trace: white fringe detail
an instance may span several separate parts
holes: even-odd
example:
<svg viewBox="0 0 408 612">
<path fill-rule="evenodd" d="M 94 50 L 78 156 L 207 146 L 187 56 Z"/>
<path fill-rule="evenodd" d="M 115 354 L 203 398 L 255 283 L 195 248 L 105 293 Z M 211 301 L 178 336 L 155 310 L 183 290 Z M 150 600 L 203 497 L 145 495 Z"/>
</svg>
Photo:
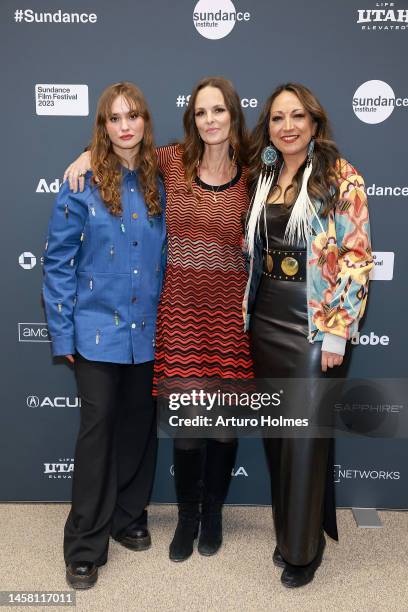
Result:
<svg viewBox="0 0 408 612">
<path fill-rule="evenodd" d="M 311 216 L 316 213 L 315 208 L 308 195 L 308 181 L 312 172 L 313 164 L 309 163 L 306 167 L 303 174 L 301 188 L 297 198 L 293 206 L 286 228 L 284 238 L 284 242 L 291 246 L 305 244 L 309 235 L 311 227 Z"/>
<path fill-rule="evenodd" d="M 251 204 L 249 219 L 247 223 L 245 237 L 246 247 L 249 255 L 253 257 L 254 249 L 255 234 L 257 231 L 259 236 L 259 220 L 263 209 L 265 214 L 265 204 L 271 188 L 276 170 L 271 171 L 261 172 L 259 176 L 254 196 L 253 196 Z"/>
</svg>

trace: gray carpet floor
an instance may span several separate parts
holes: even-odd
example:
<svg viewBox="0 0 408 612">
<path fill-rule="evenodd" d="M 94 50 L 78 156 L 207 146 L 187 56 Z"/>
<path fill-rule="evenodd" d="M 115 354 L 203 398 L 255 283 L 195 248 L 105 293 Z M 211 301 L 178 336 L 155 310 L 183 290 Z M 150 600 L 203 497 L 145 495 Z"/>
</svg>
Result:
<svg viewBox="0 0 408 612">
<path fill-rule="evenodd" d="M 328 541 L 323 563 L 311 585 L 295 590 L 285 589 L 280 582 L 281 570 L 273 566 L 271 557 L 274 546 L 274 538 L 270 509 L 254 507 L 226 507 L 224 515 L 224 545 L 216 556 L 208 558 L 200 556 L 196 550 L 190 559 L 182 563 L 173 563 L 168 560 L 168 545 L 173 533 L 176 516 L 176 506 L 157 506 L 150 509 L 150 526 L 153 542 L 151 549 L 144 552 L 132 552 L 111 541 L 108 565 L 100 569 L 98 583 L 92 590 L 77 592 L 76 608 L 42 607 L 35 609 L 50 610 L 74 609 L 81 612 L 174 611 L 186 612 L 223 611 L 335 612 L 408 612 L 408 512 L 380 512 L 383 529 L 362 529 L 357 527 L 350 510 L 338 510 L 340 542 Z M 64 504 L 2 504 L 0 508 L 1 531 L 0 536 L 0 590 L 61 591 L 67 590 L 62 552 L 62 529 L 69 507 Z M 17 606 L 6 608 L 17 612 L 36 608 Z"/>
</svg>

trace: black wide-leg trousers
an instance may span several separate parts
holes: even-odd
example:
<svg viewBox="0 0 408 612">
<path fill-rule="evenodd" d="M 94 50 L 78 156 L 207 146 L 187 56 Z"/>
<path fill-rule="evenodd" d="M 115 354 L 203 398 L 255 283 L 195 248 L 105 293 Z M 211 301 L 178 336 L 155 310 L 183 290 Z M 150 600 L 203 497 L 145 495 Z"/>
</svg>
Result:
<svg viewBox="0 0 408 612">
<path fill-rule="evenodd" d="M 77 353 L 74 367 L 81 404 L 80 428 L 76 445 L 71 509 L 64 529 L 64 555 L 66 563 L 78 561 L 87 561 L 102 565 L 106 563 L 110 536 L 117 539 L 137 526 L 147 525 L 146 507 L 149 501 L 154 475 L 157 455 L 156 408 L 152 395 L 153 361 L 131 365 L 89 361 Z"/>
</svg>

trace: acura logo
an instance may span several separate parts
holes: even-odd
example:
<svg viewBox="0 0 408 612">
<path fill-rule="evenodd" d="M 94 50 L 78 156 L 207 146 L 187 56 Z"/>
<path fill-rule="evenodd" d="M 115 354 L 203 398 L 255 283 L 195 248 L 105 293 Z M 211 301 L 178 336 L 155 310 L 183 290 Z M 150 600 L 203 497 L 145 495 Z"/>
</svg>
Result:
<svg viewBox="0 0 408 612">
<path fill-rule="evenodd" d="M 80 408 L 81 404 L 81 401 L 79 397 L 65 397 L 61 396 L 55 397 L 51 397 L 47 396 L 41 399 L 37 396 L 31 395 L 27 397 L 26 403 L 29 408 L 36 408 L 40 407 L 42 408 L 46 407 L 51 408 Z"/>
<path fill-rule="evenodd" d="M 40 403 L 40 401 L 38 397 L 33 395 L 31 395 L 27 397 L 27 406 L 30 408 L 35 408 L 39 407 Z"/>
</svg>

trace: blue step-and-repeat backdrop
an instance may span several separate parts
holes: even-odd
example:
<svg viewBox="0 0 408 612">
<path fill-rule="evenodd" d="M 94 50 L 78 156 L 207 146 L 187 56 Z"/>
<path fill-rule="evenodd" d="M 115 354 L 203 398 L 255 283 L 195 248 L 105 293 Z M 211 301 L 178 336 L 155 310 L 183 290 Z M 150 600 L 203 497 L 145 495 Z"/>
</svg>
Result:
<svg viewBox="0 0 408 612">
<path fill-rule="evenodd" d="M 66 165 L 77 156 L 89 140 L 97 98 L 108 84 L 122 80 L 134 81 L 144 91 L 153 114 L 157 144 L 164 144 L 182 138 L 182 118 L 193 84 L 203 76 L 222 75 L 232 80 L 238 90 L 249 127 L 253 127 L 263 102 L 277 84 L 288 81 L 302 82 L 315 92 L 329 113 L 341 154 L 357 167 L 367 182 L 375 257 L 368 311 L 361 331 L 353 346 L 351 376 L 361 378 L 404 378 L 407 374 L 407 285 L 405 271 L 408 216 L 408 85 L 406 65 L 408 32 L 408 2 L 297 0 L 178 0 L 172 3 L 161 0 L 89 0 L 30 1 L 3 0 L 0 7 L 0 40 L 3 62 L 1 109 L 3 131 L 2 162 L 2 298 L 0 302 L 3 365 L 0 428 L 0 501 L 69 501 L 72 480 L 74 445 L 80 411 L 72 371 L 65 363 L 53 363 L 40 293 L 42 276 L 41 260 L 48 219 Z M 405 438 L 384 439 L 366 438 L 337 440 L 335 477 L 338 506 L 408 508 L 408 446 Z M 242 439 L 228 502 L 260 505 L 269 501 L 269 485 L 261 441 Z M 174 501 L 171 440 L 161 440 L 153 500 L 159 502 Z M 374 414 L 401 409 L 386 398 L 364 397 L 360 393 L 353 406 Z"/>
</svg>

